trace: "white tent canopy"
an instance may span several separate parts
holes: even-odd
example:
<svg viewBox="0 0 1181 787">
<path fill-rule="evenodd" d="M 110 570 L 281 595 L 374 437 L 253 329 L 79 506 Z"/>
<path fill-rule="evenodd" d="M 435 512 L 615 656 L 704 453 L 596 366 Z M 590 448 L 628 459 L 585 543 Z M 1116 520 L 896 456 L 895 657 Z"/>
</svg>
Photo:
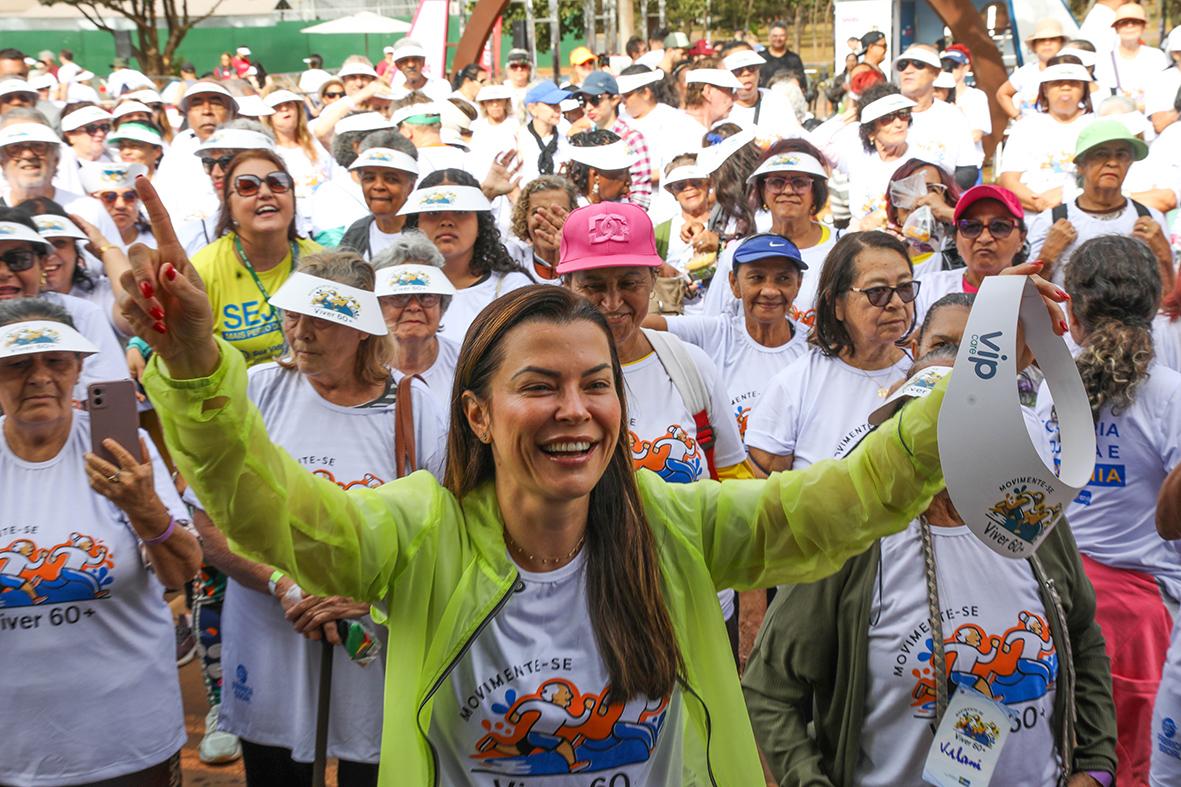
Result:
<svg viewBox="0 0 1181 787">
<path fill-rule="evenodd" d="M 302 34 L 369 34 L 386 35 L 410 32 L 411 27 L 409 23 L 396 19 L 382 16 L 368 11 L 365 11 L 301 29 Z"/>
</svg>

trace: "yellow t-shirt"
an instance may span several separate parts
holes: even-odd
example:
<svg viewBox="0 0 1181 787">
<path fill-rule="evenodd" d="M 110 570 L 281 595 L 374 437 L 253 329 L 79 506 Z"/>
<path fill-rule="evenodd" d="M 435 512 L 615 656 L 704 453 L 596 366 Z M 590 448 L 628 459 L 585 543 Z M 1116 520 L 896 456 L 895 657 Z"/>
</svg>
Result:
<svg viewBox="0 0 1181 787">
<path fill-rule="evenodd" d="M 247 268 L 239 261 L 234 251 L 234 237 L 232 233 L 213 242 L 195 254 L 191 260 L 204 282 L 213 308 L 215 332 L 243 353 L 248 366 L 271 361 L 281 354 L 285 344 L 278 313 L 267 302 Z M 268 295 L 274 295 L 290 275 L 293 266 L 290 251 L 283 261 L 269 270 L 256 273 Z M 298 240 L 300 257 L 322 250 L 321 246 L 309 240 Z"/>
</svg>

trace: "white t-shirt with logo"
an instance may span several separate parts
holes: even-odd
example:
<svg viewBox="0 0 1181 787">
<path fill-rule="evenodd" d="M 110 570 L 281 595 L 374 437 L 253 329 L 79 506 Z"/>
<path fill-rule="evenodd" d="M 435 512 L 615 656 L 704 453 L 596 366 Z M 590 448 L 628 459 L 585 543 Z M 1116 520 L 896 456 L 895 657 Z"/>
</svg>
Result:
<svg viewBox="0 0 1181 787">
<path fill-rule="evenodd" d="M 230 578 L 222 614 L 222 662 L 224 673 L 220 728 L 255 743 L 291 749 L 295 761 L 313 761 L 320 664 L 322 645 L 294 631 L 277 598 L 248 589 Z M 395 446 L 396 409 L 393 402 L 371 407 L 343 407 L 324 400 L 303 375 L 270 362 L 250 369 L 247 394 L 258 408 L 270 437 L 308 471 L 347 490 L 356 487 L 376 487 L 397 477 Z M 384 688 L 384 657 L 362 667 L 340 650 L 334 655 L 328 755 L 356 762 L 377 763 L 380 751 Z M 426 386 L 416 381 L 411 388 L 418 467 L 441 479 L 446 430 L 437 401 Z M 384 640 L 388 631 L 382 626 L 377 636 Z"/>
<path fill-rule="evenodd" d="M 1132 59 L 1123 58 L 1118 48 L 1109 53 L 1097 55 L 1095 70 L 1095 80 L 1100 84 L 1112 90 L 1113 94 L 1122 95 L 1138 102 L 1145 101 L 1147 89 L 1162 76 L 1162 72 L 1171 65 L 1169 59 L 1160 49 L 1142 45 Z"/>
<path fill-rule="evenodd" d="M 1053 714 L 1059 660 L 1036 579 L 1028 562 L 1001 557 L 980 541 L 967 527 L 931 527 L 949 687 L 970 686 L 1005 703 L 1018 714 L 991 783 L 1027 787 L 1054 787 L 1060 771 Z M 882 539 L 880 572 L 869 614 L 868 681 L 858 760 L 853 781 L 861 787 L 922 787 L 922 769 L 933 739 L 935 685 L 931 665 L 931 632 L 926 577 L 918 522 L 912 522 L 905 531 Z"/>
<path fill-rule="evenodd" d="M 1089 482 L 1065 511 L 1080 551 L 1106 565 L 1140 571 L 1153 575 L 1173 599 L 1181 601 L 1181 555 L 1157 533 L 1155 525 L 1156 501 L 1167 474 L 1181 462 L 1181 374 L 1158 363 L 1151 364 L 1148 378 L 1135 388 L 1133 404 L 1116 416 L 1105 406 L 1095 427 L 1097 445 L 1094 471 Z M 1062 450 L 1051 395 L 1044 381 L 1037 398 L 1037 414 L 1045 427 L 1056 467 Z"/>
<path fill-rule="evenodd" d="M 1020 112 L 1019 120 L 1039 114 L 1037 104 L 1043 69 L 1036 58 L 1015 70 L 1009 77 L 1008 82 L 1017 91 L 1012 100 Z"/>
<path fill-rule="evenodd" d="M 876 152 L 867 152 L 858 136 L 844 146 L 838 167 L 849 179 L 849 208 L 856 226 L 856 222 L 872 213 L 885 210 L 887 198 L 886 191 L 891 177 L 908 160 L 915 157 L 923 157 L 922 153 L 909 138 L 906 152 L 894 160 L 886 161 Z"/>
<path fill-rule="evenodd" d="M 1023 118 L 1014 124 L 1002 157 L 1000 173 L 1015 172 L 1020 174 L 1020 181 L 1037 194 L 1062 186 L 1066 193 L 1076 186 L 1077 171 L 1073 162 L 1078 134 L 1096 118 L 1092 113 L 1085 113 L 1069 123 L 1059 123 L 1047 113 L 1040 112 Z M 1032 220 L 1037 213 L 1027 210 L 1024 215 L 1027 221 Z"/>
<path fill-rule="evenodd" d="M 141 560 L 140 540 L 125 516 L 113 503 L 90 489 L 82 454 L 91 450 L 89 415 L 75 410 L 68 438 L 56 457 L 42 463 L 18 459 L 3 436 L 3 420 L 0 416 L 0 500 L 4 500 L 4 515 L 0 520 L 0 672 L 6 676 L 0 704 L 0 729 L 5 731 L 4 755 L 0 757 L 0 782 L 15 787 L 42 787 L 88 783 L 126 775 L 164 762 L 188 741 L 174 654 L 174 623 L 160 583 Z M 173 518 L 188 520 L 189 515 L 170 482 L 170 475 L 149 438 L 156 492 Z"/>
<path fill-rule="evenodd" d="M 1154 77 L 1145 87 L 1145 107 L 1144 114 L 1150 119 L 1153 114 L 1173 110 L 1178 90 L 1181 89 L 1181 68 L 1174 67 L 1166 69 Z"/>
<path fill-rule="evenodd" d="M 907 152 L 907 158 L 916 157 L 932 163 L 949 173 L 954 174 L 956 167 L 981 166 L 983 162 L 983 152 L 977 152 L 968 120 L 957 106 L 936 99 L 926 111 L 912 111 L 913 122 L 907 137 L 910 147 Z"/>
<path fill-rule="evenodd" d="M 479 313 L 495 299 L 514 290 L 535 283 L 526 275 L 516 271 L 505 273 L 492 271 L 486 279 L 470 287 L 458 290 L 454 295 L 450 305 L 443 315 L 437 335 L 462 344 L 469 326 Z"/>
<path fill-rule="evenodd" d="M 748 332 L 744 315 L 728 316 L 667 316 L 668 331 L 683 340 L 704 350 L 720 371 L 723 383 L 730 397 L 729 413 L 735 418 L 740 434 L 744 434 L 748 417 L 771 378 L 807 351 L 807 327 L 791 320 L 793 335 L 788 342 L 777 347 L 766 347 L 755 341 Z"/>
<path fill-rule="evenodd" d="M 1093 238 L 1108 235 L 1130 236 L 1139 216 L 1129 197 L 1122 212 L 1094 215 L 1079 208 L 1074 199 L 1065 202 L 1067 210 L 1066 218 L 1073 225 L 1078 237 L 1060 254 L 1052 269 L 1052 281 L 1061 287 L 1064 283 L 1065 271 L 1073 254 L 1081 244 Z M 1030 247 L 1030 260 L 1037 260 L 1054 222 L 1052 209 L 1037 215 L 1029 225 L 1028 240 Z M 1147 208 L 1151 217 L 1158 222 L 1164 235 L 1168 238 L 1169 228 L 1162 213 L 1154 208 Z"/>
<path fill-rule="evenodd" d="M 794 454 L 793 469 L 803 469 L 814 463 L 849 451 L 871 428 L 866 419 L 885 399 L 878 393 L 903 377 L 913 361 L 905 354 L 898 362 L 884 369 L 870 371 L 858 369 L 837 358 L 826 356 L 816 347 L 772 378 L 749 417 L 745 437 L 747 445 L 777 456 Z"/>
<path fill-rule="evenodd" d="M 519 582 L 505 605 L 475 639 L 434 696 L 428 738 L 438 752 L 439 782 L 452 787 L 609 787 L 613 780 L 618 785 L 680 785 L 683 754 L 683 704 L 679 688 L 669 698 L 636 697 L 625 703 L 606 703 L 610 679 L 592 631 L 587 599 L 585 550 L 567 565 L 546 574 L 519 570 Z"/>
</svg>

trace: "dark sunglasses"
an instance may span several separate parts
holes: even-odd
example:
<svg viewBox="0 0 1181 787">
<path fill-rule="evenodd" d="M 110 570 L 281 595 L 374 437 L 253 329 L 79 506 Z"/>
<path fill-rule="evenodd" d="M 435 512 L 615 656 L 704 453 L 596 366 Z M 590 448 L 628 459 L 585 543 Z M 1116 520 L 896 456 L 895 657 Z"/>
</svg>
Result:
<svg viewBox="0 0 1181 787">
<path fill-rule="evenodd" d="M 963 219 L 958 222 L 957 227 L 959 234 L 970 239 L 978 238 L 986 227 L 991 236 L 998 240 L 1006 238 L 1013 232 L 1017 225 L 1014 220 L 994 219 L 986 224 L 980 220 L 973 220 Z"/>
<path fill-rule="evenodd" d="M 707 190 L 709 186 L 709 181 L 705 179 L 690 179 L 672 183 L 667 187 L 669 191 L 675 195 L 680 193 L 687 188 L 692 187 L 701 190 Z"/>
<path fill-rule="evenodd" d="M 92 136 L 100 132 L 105 134 L 110 132 L 112 127 L 110 123 L 93 123 L 85 125 L 81 128 L 85 133 Z"/>
<path fill-rule="evenodd" d="M 897 118 L 907 122 L 911 121 L 912 112 L 909 108 L 890 113 L 878 118 L 874 121 L 877 127 L 885 127 L 893 123 Z"/>
<path fill-rule="evenodd" d="M 530 64 L 523 62 L 516 62 L 508 64 L 509 69 L 516 70 L 526 70 L 530 68 Z"/>
<path fill-rule="evenodd" d="M 133 190 L 127 190 L 122 192 L 110 191 L 103 192 L 97 195 L 106 206 L 114 206 L 121 197 L 127 206 L 134 206 L 138 200 L 138 194 Z"/>
<path fill-rule="evenodd" d="M 232 153 L 221 156 L 220 158 L 204 157 L 200 158 L 206 174 L 211 174 L 215 166 L 219 167 L 223 172 L 226 171 L 236 154 Z"/>
<path fill-rule="evenodd" d="M 0 256 L 0 259 L 13 273 L 25 271 L 33 267 L 39 255 L 34 251 L 26 249 L 12 249 Z"/>
<path fill-rule="evenodd" d="M 750 65 L 732 69 L 732 73 L 736 75 L 741 75 L 749 73 L 757 73 L 759 70 L 759 65 Z"/>
<path fill-rule="evenodd" d="M 346 93 L 342 91 L 330 91 L 324 93 L 324 98 L 329 99 L 339 99 L 344 97 Z"/>
<path fill-rule="evenodd" d="M 853 287 L 848 288 L 852 291 L 864 294 L 872 306 L 883 308 L 888 305 L 896 292 L 902 303 L 909 303 L 915 300 L 922 283 L 918 281 L 910 281 L 894 287 L 884 286 L 877 286 L 861 289 Z"/>
<path fill-rule="evenodd" d="M 896 67 L 899 72 L 905 71 L 909 67 L 913 67 L 918 70 L 930 67 L 930 64 L 924 62 L 916 59 L 904 59 L 898 61 Z"/>
<path fill-rule="evenodd" d="M 405 294 L 382 296 L 383 300 L 388 298 L 397 308 L 403 308 L 408 305 L 411 298 L 416 299 L 422 308 L 431 308 L 439 304 L 441 295 L 434 293 L 426 294 Z"/>
<path fill-rule="evenodd" d="M 273 194 L 284 193 L 292 189 L 293 179 L 289 174 L 281 171 L 275 171 L 262 178 L 249 174 L 237 176 L 234 181 L 234 187 L 237 194 L 243 197 L 255 196 L 259 191 L 264 182 Z"/>
<path fill-rule="evenodd" d="M 43 142 L 36 141 L 32 142 L 17 142 L 6 145 L 0 150 L 5 158 L 18 158 L 26 152 L 30 152 L 34 157 L 41 158 L 48 156 L 50 150 L 49 143 Z"/>
<path fill-rule="evenodd" d="M 580 107 L 584 107 L 588 105 L 598 106 L 608 94 L 590 95 L 580 93 L 575 96 L 577 102 Z"/>
<path fill-rule="evenodd" d="M 809 192 L 814 184 L 812 178 L 805 176 L 798 176 L 789 178 L 784 176 L 767 176 L 763 182 L 763 188 L 770 194 L 781 194 L 788 190 L 797 195 L 802 195 Z"/>
</svg>

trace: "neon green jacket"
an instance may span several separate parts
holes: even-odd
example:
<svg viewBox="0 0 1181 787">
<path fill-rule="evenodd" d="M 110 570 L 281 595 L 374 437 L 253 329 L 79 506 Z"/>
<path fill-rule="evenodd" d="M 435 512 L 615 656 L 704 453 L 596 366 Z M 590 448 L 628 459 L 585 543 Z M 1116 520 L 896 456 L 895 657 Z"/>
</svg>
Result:
<svg viewBox="0 0 1181 787">
<path fill-rule="evenodd" d="M 209 379 L 174 381 L 153 360 L 144 379 L 175 461 L 238 554 L 279 567 L 314 595 L 342 595 L 387 606 L 389 631 L 381 785 L 436 785 L 435 752 L 427 739 L 433 698 L 473 639 L 502 606 L 518 576 L 503 540 L 503 521 L 491 482 L 460 501 L 424 471 L 374 489 L 343 490 L 314 476 L 269 441 L 259 413 L 246 396 L 246 373 L 241 354 L 222 344 L 222 364 Z M 946 381 L 927 399 L 913 402 L 873 434 L 845 461 L 827 461 L 767 479 L 668 484 L 646 470 L 636 476 L 659 553 L 663 592 L 684 659 L 683 694 L 687 717 L 684 745 L 684 785 L 750 786 L 765 783 L 715 592 L 724 588 L 743 590 L 815 580 L 831 574 L 879 538 L 903 529 L 943 486 L 936 444 L 936 421 Z"/>
</svg>

